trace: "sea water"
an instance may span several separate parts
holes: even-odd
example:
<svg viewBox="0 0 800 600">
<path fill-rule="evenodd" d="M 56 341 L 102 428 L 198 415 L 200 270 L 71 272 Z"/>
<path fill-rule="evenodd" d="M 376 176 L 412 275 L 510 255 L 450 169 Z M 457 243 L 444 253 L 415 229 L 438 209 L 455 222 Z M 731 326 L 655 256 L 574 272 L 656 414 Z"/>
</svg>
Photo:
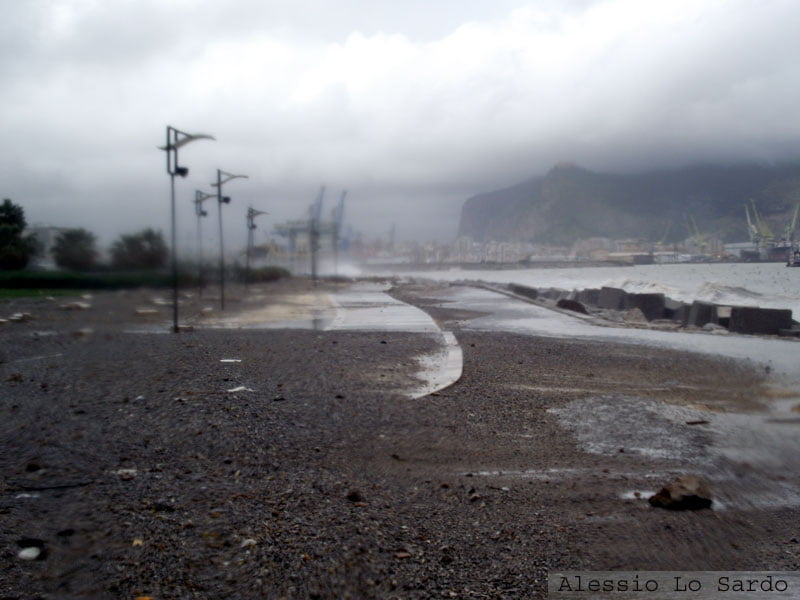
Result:
<svg viewBox="0 0 800 600">
<path fill-rule="evenodd" d="M 403 272 L 408 276 L 442 281 L 477 280 L 496 283 L 514 283 L 540 288 L 585 289 L 605 286 L 618 288 L 637 293 L 662 293 L 666 296 L 684 302 L 698 300 L 727 305 L 791 309 L 796 320 L 800 317 L 800 269 L 787 268 L 784 263 L 703 263 L 691 264 L 640 265 L 627 267 L 586 267 L 503 269 L 468 269 L 456 268 L 433 271 Z"/>
</svg>

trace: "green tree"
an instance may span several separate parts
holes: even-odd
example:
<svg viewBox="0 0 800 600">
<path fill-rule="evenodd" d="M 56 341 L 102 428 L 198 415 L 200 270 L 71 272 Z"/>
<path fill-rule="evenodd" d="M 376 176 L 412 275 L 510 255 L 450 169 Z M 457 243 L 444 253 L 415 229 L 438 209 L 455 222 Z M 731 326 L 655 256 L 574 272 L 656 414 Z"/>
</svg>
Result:
<svg viewBox="0 0 800 600">
<path fill-rule="evenodd" d="M 27 225 L 22 207 L 13 203 L 10 199 L 6 198 L 0 206 L 0 270 L 18 270 L 24 268 L 28 263 L 36 248 L 35 242 L 31 236 L 23 237 L 22 233 Z"/>
<path fill-rule="evenodd" d="M 82 228 L 65 230 L 57 236 L 52 251 L 55 262 L 59 267 L 77 271 L 91 270 L 97 262 L 96 235 Z"/>
<path fill-rule="evenodd" d="M 111 250 L 112 266 L 119 269 L 156 269 L 164 266 L 168 256 L 168 250 L 161 232 L 148 228 L 134 234 L 122 235 L 113 243 Z"/>
</svg>

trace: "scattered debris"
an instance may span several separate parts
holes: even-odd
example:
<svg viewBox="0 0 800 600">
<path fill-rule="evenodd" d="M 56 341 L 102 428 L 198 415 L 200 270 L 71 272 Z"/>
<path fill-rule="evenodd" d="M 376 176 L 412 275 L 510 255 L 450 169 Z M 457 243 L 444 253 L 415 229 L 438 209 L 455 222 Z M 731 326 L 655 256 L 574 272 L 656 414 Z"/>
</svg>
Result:
<svg viewBox="0 0 800 600">
<path fill-rule="evenodd" d="M 15 313 L 8 318 L 8 321 L 15 322 L 28 322 L 34 319 L 34 316 L 30 313 L 24 312 L 26 313 Z"/>
<path fill-rule="evenodd" d="M 243 361 L 240 359 L 220 359 L 220 362 L 223 363 L 240 363 Z"/>
<path fill-rule="evenodd" d="M 157 309 L 149 308 L 137 308 L 134 315 L 143 317 L 156 316 L 160 314 Z"/>
<path fill-rule="evenodd" d="M 346 497 L 348 501 L 355 502 L 363 502 L 364 499 L 362 494 L 357 490 L 351 490 Z"/>
<path fill-rule="evenodd" d="M 87 310 L 91 308 L 91 304 L 86 302 L 74 301 L 76 302 L 71 302 L 60 305 L 60 309 L 68 311 L 81 310 Z"/>
<path fill-rule="evenodd" d="M 116 474 L 122 481 L 129 481 L 135 478 L 138 472 L 136 468 L 127 468 L 125 469 L 120 469 L 112 473 Z"/>
<path fill-rule="evenodd" d="M 647 500 L 652 506 L 664 508 L 670 510 L 697 510 L 711 507 L 712 503 L 711 496 L 707 482 L 701 477 L 697 475 L 684 475 L 664 487 L 657 493 Z"/>
<path fill-rule="evenodd" d="M 89 337 L 95 332 L 92 328 L 83 328 L 72 332 L 72 337 L 77 339 Z"/>
<path fill-rule="evenodd" d="M 244 540 L 243 540 L 240 545 L 241 549 L 242 548 L 252 547 L 257 545 L 257 541 L 255 539 L 249 538 Z"/>
<path fill-rule="evenodd" d="M 231 393 L 242 392 L 254 392 L 255 390 L 248 388 L 245 386 L 238 386 L 227 390 L 227 392 Z"/>
<path fill-rule="evenodd" d="M 692 421 L 686 421 L 686 425 L 703 425 L 711 423 L 707 420 L 694 420 Z"/>
</svg>

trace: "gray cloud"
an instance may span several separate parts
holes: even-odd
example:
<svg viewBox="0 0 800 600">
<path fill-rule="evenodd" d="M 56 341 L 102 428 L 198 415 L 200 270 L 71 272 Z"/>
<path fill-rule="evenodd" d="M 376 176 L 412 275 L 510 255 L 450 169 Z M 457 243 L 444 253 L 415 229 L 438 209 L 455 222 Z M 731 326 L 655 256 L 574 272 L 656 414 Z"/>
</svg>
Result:
<svg viewBox="0 0 800 600">
<path fill-rule="evenodd" d="M 232 236 L 244 237 L 244 212 L 248 202 L 271 212 L 263 224 L 301 216 L 322 183 L 329 187 L 330 207 L 342 188 L 349 189 L 348 218 L 358 228 L 384 233 L 396 222 L 400 237 L 453 236 L 465 197 L 540 174 L 560 160 L 572 160 L 589 168 L 625 171 L 693 162 L 776 161 L 798 159 L 800 125 L 795 114 L 800 91 L 800 66 L 796 62 L 800 13 L 792 0 L 677 1 L 659 4 L 629 0 L 557 2 L 356 2 L 299 2 L 109 0 L 104 2 L 34 0 L 0 6 L 0 74 L 4 82 L 0 130 L 0 178 L 3 194 L 24 205 L 30 221 L 92 227 L 106 239 L 137 227 L 168 225 L 168 184 L 161 145 L 166 124 L 216 134 L 218 142 L 198 142 L 181 151 L 191 176 L 178 184 L 181 236 L 193 233 L 193 189 L 208 189 L 216 168 L 249 173 L 251 178 L 225 189 L 234 199 L 224 218 Z"/>
</svg>

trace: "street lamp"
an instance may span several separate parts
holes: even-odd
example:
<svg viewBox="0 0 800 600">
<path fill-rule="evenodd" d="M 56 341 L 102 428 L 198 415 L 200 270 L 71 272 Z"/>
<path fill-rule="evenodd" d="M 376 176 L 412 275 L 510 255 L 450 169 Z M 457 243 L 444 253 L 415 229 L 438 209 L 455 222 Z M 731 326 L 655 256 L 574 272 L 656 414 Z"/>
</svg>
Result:
<svg viewBox="0 0 800 600">
<path fill-rule="evenodd" d="M 230 204 L 230 197 L 226 197 L 222 196 L 222 185 L 227 182 L 237 178 L 248 178 L 248 175 L 236 175 L 217 169 L 217 182 L 210 185 L 217 188 L 217 192 L 219 219 L 220 262 L 220 292 L 221 310 L 225 309 L 224 286 L 224 252 L 223 235 L 222 212 L 222 203 Z"/>
<path fill-rule="evenodd" d="M 322 205 L 325 192 L 325 186 L 322 186 L 314 203 L 309 208 L 309 223 L 308 227 L 310 256 L 311 258 L 311 269 L 312 281 L 316 286 L 317 278 L 317 252 L 319 249 L 319 242 L 320 232 L 319 230 Z"/>
<path fill-rule="evenodd" d="M 197 218 L 197 241 L 198 263 L 198 282 L 199 294 L 202 298 L 202 293 L 204 285 L 202 240 L 201 229 L 201 218 L 208 216 L 208 212 L 203 209 L 202 205 L 205 200 L 216 197 L 217 194 L 207 193 L 196 189 L 194 202 L 195 206 L 195 211 Z"/>
<path fill-rule="evenodd" d="M 250 206 L 247 212 L 247 243 L 246 256 L 245 279 L 245 286 L 249 286 L 250 259 L 254 246 L 254 231 L 256 228 L 254 221 L 255 217 L 260 215 L 267 214 L 267 212 L 254 209 Z"/>
<path fill-rule="evenodd" d="M 190 134 L 179 130 L 171 126 L 166 127 L 166 145 L 158 148 L 167 152 L 167 171 L 170 176 L 171 184 L 171 261 L 173 292 L 173 333 L 179 332 L 178 320 L 178 280 L 176 246 L 176 220 L 175 197 L 175 174 L 185 178 L 189 172 L 188 167 L 180 166 L 178 160 L 178 150 L 186 144 L 199 139 L 216 139 L 208 134 Z"/>
</svg>

